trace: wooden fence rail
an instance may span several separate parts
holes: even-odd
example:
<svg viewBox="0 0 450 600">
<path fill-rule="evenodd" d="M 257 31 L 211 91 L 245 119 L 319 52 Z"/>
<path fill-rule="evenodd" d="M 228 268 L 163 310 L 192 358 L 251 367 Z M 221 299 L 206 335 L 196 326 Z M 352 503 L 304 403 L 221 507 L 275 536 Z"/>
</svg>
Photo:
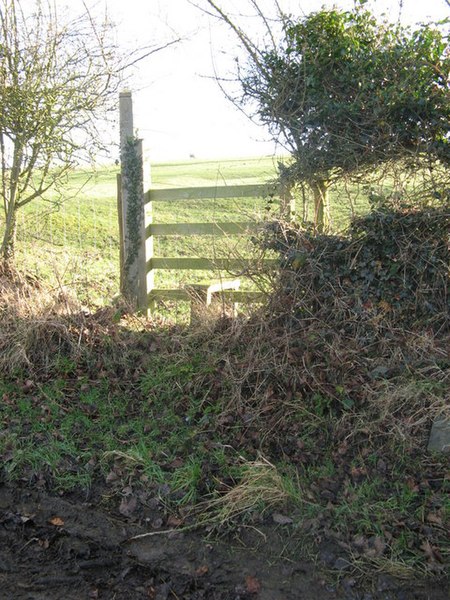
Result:
<svg viewBox="0 0 450 600">
<path fill-rule="evenodd" d="M 249 221 L 241 222 L 187 223 L 153 223 L 153 204 L 159 202 L 183 203 L 198 200 L 257 198 L 279 198 L 281 215 L 286 219 L 290 219 L 295 211 L 294 201 L 289 190 L 273 184 L 208 186 L 171 189 L 148 189 L 148 183 L 144 183 L 144 176 L 150 172 L 149 167 L 145 168 L 143 164 L 141 141 L 134 139 L 129 124 L 132 119 L 132 102 L 130 92 L 120 94 L 121 114 L 127 116 L 123 125 L 121 120 L 121 158 L 122 174 L 118 178 L 118 202 L 121 239 L 121 292 L 139 309 L 145 311 L 159 299 L 192 300 L 192 289 L 159 289 L 155 287 L 155 270 L 191 270 L 214 271 L 220 273 L 219 283 L 207 283 L 203 286 L 193 286 L 202 297 L 210 299 L 212 293 L 220 292 L 223 298 L 233 302 L 254 302 L 262 299 L 262 292 L 238 290 L 239 280 L 233 280 L 221 285 L 223 273 L 244 273 L 251 266 L 251 261 L 229 258 L 160 257 L 154 255 L 154 239 L 161 236 L 240 236 L 258 232 L 266 223 Z M 135 156 L 130 160 L 129 156 L 131 148 L 135 148 Z M 266 260 L 265 264 L 275 266 L 276 260 Z M 134 186 L 129 184 L 132 177 L 139 179 Z M 135 250 L 130 260 L 130 248 Z M 136 222 L 135 214 L 139 215 L 139 223 Z M 123 127 L 129 128 L 124 133 Z"/>
</svg>

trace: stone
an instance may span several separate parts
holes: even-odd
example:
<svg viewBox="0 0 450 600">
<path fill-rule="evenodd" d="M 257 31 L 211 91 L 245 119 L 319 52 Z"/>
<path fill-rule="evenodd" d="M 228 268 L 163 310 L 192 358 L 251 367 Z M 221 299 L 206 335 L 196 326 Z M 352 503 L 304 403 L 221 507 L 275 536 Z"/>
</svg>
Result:
<svg viewBox="0 0 450 600">
<path fill-rule="evenodd" d="M 450 453 L 450 419 L 441 419 L 435 421 L 432 426 L 429 440 L 427 450 L 430 452 L 435 452 Z"/>
</svg>

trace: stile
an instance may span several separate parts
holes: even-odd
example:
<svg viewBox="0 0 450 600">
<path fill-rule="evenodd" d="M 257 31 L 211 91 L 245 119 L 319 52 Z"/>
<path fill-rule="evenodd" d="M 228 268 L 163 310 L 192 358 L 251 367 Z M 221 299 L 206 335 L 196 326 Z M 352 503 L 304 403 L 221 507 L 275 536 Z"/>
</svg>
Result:
<svg viewBox="0 0 450 600">
<path fill-rule="evenodd" d="M 159 269 L 225 271 L 245 276 L 251 267 L 253 261 L 228 258 L 158 257 L 154 256 L 154 238 L 158 236 L 233 235 L 245 235 L 259 230 L 268 223 L 251 222 L 181 223 L 158 224 L 153 222 L 153 202 L 163 201 L 186 202 L 193 200 L 253 198 L 280 198 L 281 217 L 290 220 L 295 216 L 295 201 L 290 188 L 273 183 L 246 185 L 188 187 L 172 189 L 151 189 L 150 166 L 144 163 L 142 140 L 135 140 L 133 132 L 132 93 L 127 91 L 120 94 L 120 132 L 122 173 L 117 177 L 118 189 L 117 197 L 119 218 L 120 245 L 121 292 L 140 309 L 146 311 L 154 307 L 156 299 L 191 300 L 193 289 L 202 305 L 208 305 L 216 294 L 230 302 L 261 302 L 265 295 L 261 292 L 239 290 L 240 280 L 221 280 L 217 283 L 200 284 L 183 289 L 155 289 L 155 271 Z M 139 224 L 136 231 L 130 233 L 130 183 L 134 184 L 139 200 L 138 206 Z M 135 150 L 138 169 L 130 169 L 125 159 L 131 143 Z M 130 260 L 133 234 L 138 236 L 138 254 Z M 265 266 L 276 267 L 278 260 L 264 260 Z M 131 177 L 138 177 L 138 181 L 129 182 Z M 191 309 L 198 314 L 198 305 Z"/>
</svg>

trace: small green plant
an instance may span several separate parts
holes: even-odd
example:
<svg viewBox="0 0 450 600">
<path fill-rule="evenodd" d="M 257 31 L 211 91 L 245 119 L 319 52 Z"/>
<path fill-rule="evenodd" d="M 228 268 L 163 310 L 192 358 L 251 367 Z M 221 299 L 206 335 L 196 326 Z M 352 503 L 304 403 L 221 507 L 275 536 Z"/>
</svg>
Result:
<svg viewBox="0 0 450 600">
<path fill-rule="evenodd" d="M 321 418 L 328 414 L 331 408 L 332 404 L 332 399 L 323 395 L 319 393 L 314 393 L 311 398 L 311 402 L 313 411 L 317 416 Z"/>
<path fill-rule="evenodd" d="M 200 485 L 201 487 L 203 476 L 203 471 L 202 462 L 196 457 L 189 457 L 189 458 L 184 465 L 176 469 L 171 478 L 171 485 L 172 491 L 176 496 L 179 495 L 178 503 L 191 505 L 196 503 L 201 494 Z"/>
</svg>

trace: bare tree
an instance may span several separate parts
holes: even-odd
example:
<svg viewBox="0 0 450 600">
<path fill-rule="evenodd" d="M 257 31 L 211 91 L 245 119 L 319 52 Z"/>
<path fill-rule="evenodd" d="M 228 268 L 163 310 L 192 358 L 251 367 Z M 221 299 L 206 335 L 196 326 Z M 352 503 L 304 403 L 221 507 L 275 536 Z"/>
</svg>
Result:
<svg viewBox="0 0 450 600">
<path fill-rule="evenodd" d="M 20 0 L 0 0 L 0 193 L 4 217 L 0 251 L 0 259 L 5 267 L 10 267 L 13 262 L 17 211 L 64 181 L 67 173 L 81 161 L 94 157 L 104 148 L 101 124 L 116 107 L 119 86 L 123 85 L 123 77 L 127 67 L 176 41 L 170 42 L 161 47 L 142 48 L 124 57 L 117 52 L 113 28 L 106 15 L 100 19 L 94 17 L 83 2 L 84 9 L 79 16 L 71 17 L 57 14 L 54 3 L 36 0 L 32 9 L 21 5 Z"/>
</svg>

